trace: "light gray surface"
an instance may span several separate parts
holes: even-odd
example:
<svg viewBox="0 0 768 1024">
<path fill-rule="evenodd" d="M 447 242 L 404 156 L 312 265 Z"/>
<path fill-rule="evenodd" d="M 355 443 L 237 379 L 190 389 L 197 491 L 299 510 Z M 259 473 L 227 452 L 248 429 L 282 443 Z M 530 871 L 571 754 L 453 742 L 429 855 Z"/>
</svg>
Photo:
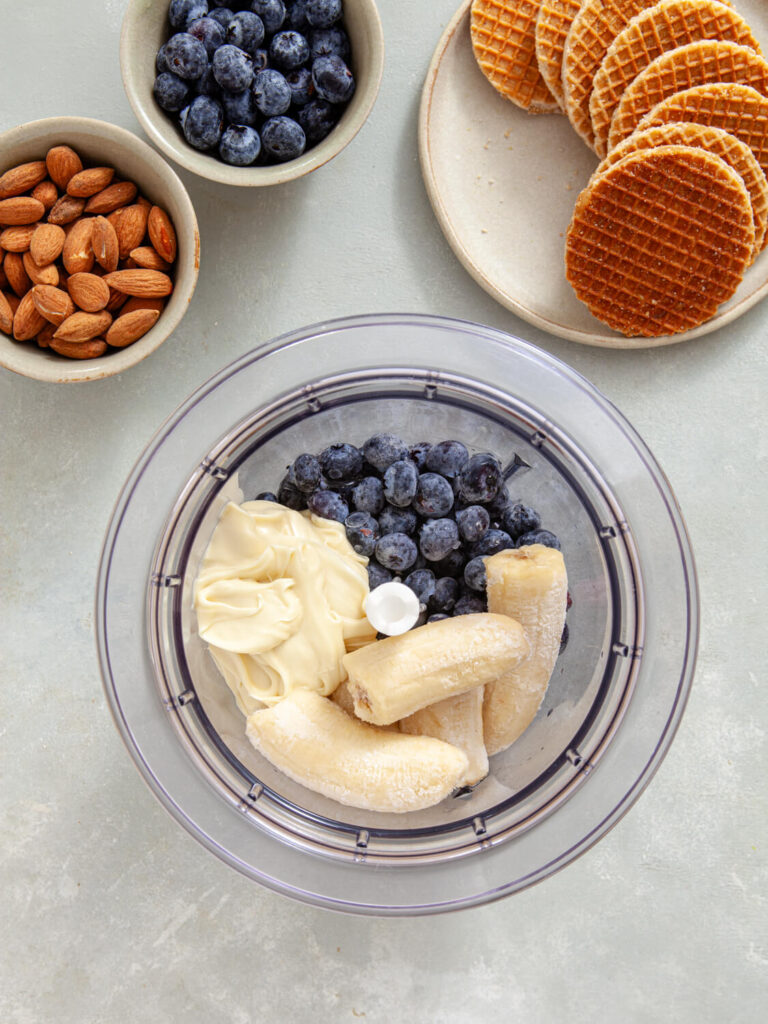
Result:
<svg viewBox="0 0 768 1024">
<path fill-rule="evenodd" d="M 0 537 L 0 673 L 2 902 L 0 908 L 0 1017 L 4 1024 L 115 1022 L 367 1021 L 477 1022 L 492 1018 L 537 1024 L 567 1019 L 758 1022 L 768 1006 L 765 647 L 766 351 L 767 306 L 763 303 L 721 334 L 666 349 L 634 353 L 591 350 L 538 333 L 495 304 L 466 275 L 442 239 L 420 182 L 415 133 L 419 91 L 432 50 L 453 10 L 453 0 L 380 0 L 389 54 L 381 94 L 367 127 L 339 158 L 309 178 L 268 192 L 234 191 L 185 177 L 201 223 L 201 281 L 189 312 L 175 336 L 141 366 L 115 379 L 81 386 L 47 386 L 0 372 Z M 94 651 L 92 601 L 100 544 L 118 490 L 149 436 L 180 401 L 220 366 L 273 335 L 328 316 L 395 310 L 438 313 L 489 323 L 541 345 L 582 371 L 618 405 L 649 443 L 675 488 L 697 552 L 703 610 L 700 662 L 689 707 L 672 750 L 645 795 L 614 831 L 582 859 L 533 890 L 484 908 L 431 919 L 379 920 L 349 918 L 301 906 L 256 887 L 224 866 L 178 828 L 146 789 L 117 736 L 105 706 Z M 65 113 L 97 116 L 137 129 L 120 84 L 117 51 L 123 1 L 0 0 L 3 32 L 3 129 L 27 119 Z"/>
</svg>

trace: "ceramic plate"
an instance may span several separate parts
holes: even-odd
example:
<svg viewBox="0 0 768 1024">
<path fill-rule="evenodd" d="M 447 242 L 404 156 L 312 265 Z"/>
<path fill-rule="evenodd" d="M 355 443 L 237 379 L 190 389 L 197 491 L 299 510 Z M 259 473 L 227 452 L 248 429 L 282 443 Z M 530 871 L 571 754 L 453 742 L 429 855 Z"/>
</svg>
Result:
<svg viewBox="0 0 768 1024">
<path fill-rule="evenodd" d="M 650 339 L 628 339 L 601 324 L 576 297 L 564 274 L 564 240 L 577 198 L 599 161 L 576 134 L 565 117 L 556 115 L 531 116 L 500 96 L 481 74 L 473 56 L 469 30 L 469 0 L 465 1 L 444 32 L 433 57 L 423 91 L 419 124 L 419 137 L 422 171 L 432 206 L 448 242 L 469 273 L 495 299 L 527 321 L 555 335 L 586 344 L 618 348 L 639 348 L 664 345 L 704 335 L 732 321 L 749 309 L 768 292 L 768 249 L 751 266 L 737 292 L 705 325 L 679 335 Z M 762 0 L 739 0 L 739 9 L 768 51 L 768 13 Z"/>
</svg>

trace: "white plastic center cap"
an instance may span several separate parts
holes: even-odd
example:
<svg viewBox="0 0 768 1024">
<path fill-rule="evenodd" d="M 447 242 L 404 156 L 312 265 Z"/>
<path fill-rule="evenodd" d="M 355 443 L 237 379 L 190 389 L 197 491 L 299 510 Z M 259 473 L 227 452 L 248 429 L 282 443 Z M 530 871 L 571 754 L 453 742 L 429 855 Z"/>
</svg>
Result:
<svg viewBox="0 0 768 1024">
<path fill-rule="evenodd" d="M 390 636 L 403 634 L 415 625 L 420 613 L 420 605 L 418 597 L 410 588 L 401 583 L 393 581 L 382 584 L 368 594 L 364 604 L 364 610 L 369 622 L 378 632 Z"/>
</svg>

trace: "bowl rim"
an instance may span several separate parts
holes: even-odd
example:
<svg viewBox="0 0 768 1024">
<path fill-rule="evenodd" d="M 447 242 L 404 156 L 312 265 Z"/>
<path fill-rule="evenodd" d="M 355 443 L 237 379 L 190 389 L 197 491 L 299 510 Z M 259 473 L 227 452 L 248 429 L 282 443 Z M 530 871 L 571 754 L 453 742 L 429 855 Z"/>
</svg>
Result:
<svg viewBox="0 0 768 1024">
<path fill-rule="evenodd" d="M 171 141 L 170 133 L 162 131 L 159 125 L 165 122 L 177 133 L 172 123 L 161 111 L 142 102 L 138 74 L 131 65 L 132 37 L 147 9 L 146 0 L 129 0 L 123 19 L 119 46 L 121 75 L 125 93 L 139 123 L 153 143 L 167 157 L 186 170 L 206 180 L 237 187 L 260 187 L 292 181 L 319 168 L 339 154 L 353 139 L 365 124 L 377 98 L 383 73 L 385 48 L 382 23 L 375 0 L 353 0 L 361 7 L 371 32 L 372 45 L 370 73 L 361 82 L 359 75 L 356 92 L 351 103 L 356 103 L 354 116 L 343 117 L 326 138 L 296 159 L 284 163 L 259 167 L 235 167 L 214 159 L 208 153 L 195 150 L 178 136 Z"/>
<path fill-rule="evenodd" d="M 59 136 L 71 131 L 88 131 L 109 141 L 130 148 L 163 179 L 183 210 L 183 219 L 191 234 L 192 247 L 190 254 L 188 281 L 180 295 L 185 299 L 174 310 L 166 309 L 156 325 L 139 340 L 126 348 L 108 353 L 95 359 L 66 361 L 60 364 L 39 359 L 40 350 L 8 345 L 12 340 L 0 334 L 0 366 L 27 378 L 49 383 L 76 383 L 98 380 L 113 376 L 136 365 L 153 352 L 174 332 L 187 310 L 195 290 L 199 274 L 200 238 L 197 216 L 187 190 L 174 168 L 146 142 L 129 130 L 113 123 L 92 117 L 65 115 L 32 120 L 13 127 L 0 134 L 0 158 L 5 149 L 18 143 Z M 174 296 L 179 287 L 175 282 Z"/>
</svg>

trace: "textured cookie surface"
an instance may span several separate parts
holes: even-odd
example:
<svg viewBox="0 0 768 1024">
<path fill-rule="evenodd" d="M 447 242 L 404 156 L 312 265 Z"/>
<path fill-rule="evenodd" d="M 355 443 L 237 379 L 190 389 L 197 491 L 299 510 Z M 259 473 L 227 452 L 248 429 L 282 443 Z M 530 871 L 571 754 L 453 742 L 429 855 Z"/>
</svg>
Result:
<svg viewBox="0 0 768 1024">
<path fill-rule="evenodd" d="M 606 156 L 610 123 L 624 92 L 635 78 L 658 57 L 670 50 L 705 39 L 731 41 L 759 52 L 760 48 L 747 22 L 731 7 L 717 0 L 664 0 L 638 14 L 614 40 L 604 58 L 595 77 L 589 108 L 596 149 L 599 155 Z"/>
<path fill-rule="evenodd" d="M 536 56 L 539 70 L 550 91 L 560 105 L 564 110 L 564 96 L 562 82 L 562 72 L 563 56 L 566 39 L 572 23 L 582 4 L 582 0 L 540 0 L 540 8 L 536 24 L 535 33 Z"/>
<path fill-rule="evenodd" d="M 598 319 L 627 336 L 659 337 L 692 329 L 707 320 L 736 290 L 752 255 L 754 232 L 751 203 L 743 181 L 722 159 L 699 148 L 667 146 L 631 154 L 593 179 L 580 196 L 566 238 L 566 275 L 577 295 Z"/>
<path fill-rule="evenodd" d="M 482 72 L 498 92 L 522 108 L 532 113 L 556 112 L 560 109 L 540 73 L 536 59 L 535 30 L 541 0 L 473 0 L 470 11 L 470 31 L 474 55 Z"/>
</svg>

